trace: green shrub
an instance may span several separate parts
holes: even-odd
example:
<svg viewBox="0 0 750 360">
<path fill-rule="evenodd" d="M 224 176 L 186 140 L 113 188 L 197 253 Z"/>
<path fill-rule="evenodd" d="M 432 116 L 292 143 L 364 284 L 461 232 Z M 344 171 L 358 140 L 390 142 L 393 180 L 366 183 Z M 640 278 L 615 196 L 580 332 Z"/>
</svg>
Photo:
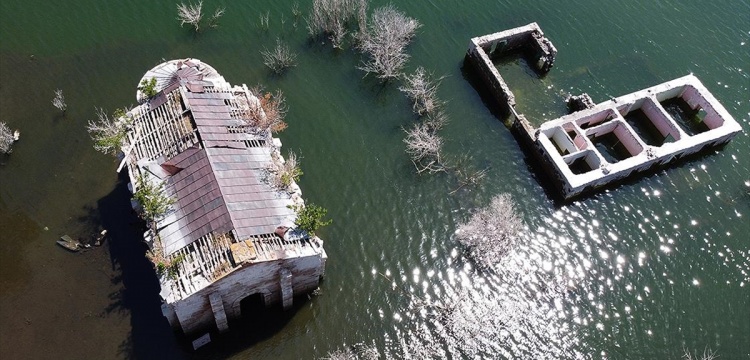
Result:
<svg viewBox="0 0 750 360">
<path fill-rule="evenodd" d="M 295 221 L 295 225 L 299 228 L 307 232 L 312 236 L 315 236 L 315 232 L 322 227 L 332 224 L 332 219 L 324 220 L 324 218 L 327 214 L 327 210 L 324 208 L 311 203 L 305 206 L 291 206 L 289 207 L 297 212 L 297 218 Z"/>
<path fill-rule="evenodd" d="M 156 89 L 157 81 L 155 77 L 150 78 L 152 79 L 143 79 L 140 84 L 139 89 L 147 99 L 152 97 L 156 95 L 157 93 Z"/>
</svg>

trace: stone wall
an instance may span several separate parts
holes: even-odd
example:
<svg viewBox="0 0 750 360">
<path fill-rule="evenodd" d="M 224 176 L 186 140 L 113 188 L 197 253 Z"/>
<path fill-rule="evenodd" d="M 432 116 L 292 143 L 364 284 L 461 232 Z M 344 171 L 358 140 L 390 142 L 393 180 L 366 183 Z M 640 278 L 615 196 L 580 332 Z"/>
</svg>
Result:
<svg viewBox="0 0 750 360">
<path fill-rule="evenodd" d="M 326 258 L 322 255 L 291 258 L 255 263 L 247 263 L 201 290 L 182 300 L 161 306 L 163 313 L 173 327 L 181 329 L 185 334 L 190 335 L 206 329 L 216 328 L 223 330 L 221 325 L 222 319 L 221 314 L 214 314 L 215 304 L 212 308 L 211 297 L 220 298 L 226 319 L 238 318 L 241 314 L 240 307 L 241 300 L 253 294 L 262 294 L 266 307 L 283 301 L 282 293 L 288 294 L 287 303 L 291 305 L 291 296 L 304 294 L 315 290 L 318 286 L 324 270 Z M 281 284 L 288 282 L 282 280 L 286 271 L 291 275 L 291 289 L 283 290 Z"/>
</svg>

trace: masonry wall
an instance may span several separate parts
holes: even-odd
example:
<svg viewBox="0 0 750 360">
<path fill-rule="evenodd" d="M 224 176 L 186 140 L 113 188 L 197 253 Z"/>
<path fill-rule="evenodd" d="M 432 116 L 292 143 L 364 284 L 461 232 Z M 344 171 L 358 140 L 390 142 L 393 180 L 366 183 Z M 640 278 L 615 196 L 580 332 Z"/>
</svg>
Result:
<svg viewBox="0 0 750 360">
<path fill-rule="evenodd" d="M 254 294 L 262 294 L 266 306 L 280 303 L 282 299 L 281 278 L 282 269 L 287 269 L 292 275 L 291 280 L 293 295 L 299 295 L 313 291 L 318 287 L 325 267 L 325 255 L 293 258 L 250 264 L 246 264 L 203 289 L 182 300 L 169 304 L 163 304 L 163 312 L 173 327 L 182 329 L 185 334 L 189 335 L 199 331 L 217 327 L 213 309 L 210 300 L 211 294 L 219 294 L 227 319 L 240 317 L 240 303 L 242 299 Z"/>
</svg>

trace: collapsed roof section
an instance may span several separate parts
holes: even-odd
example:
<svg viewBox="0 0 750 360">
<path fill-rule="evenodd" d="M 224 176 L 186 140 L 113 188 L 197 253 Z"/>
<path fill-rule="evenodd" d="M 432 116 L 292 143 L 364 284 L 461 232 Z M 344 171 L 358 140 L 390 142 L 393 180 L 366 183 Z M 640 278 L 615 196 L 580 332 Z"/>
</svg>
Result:
<svg viewBox="0 0 750 360">
<path fill-rule="evenodd" d="M 265 178 L 281 143 L 277 139 L 272 139 L 269 132 L 252 127 L 251 114 L 259 112 L 260 101 L 246 86 L 232 86 L 211 67 L 196 59 L 166 61 L 148 72 L 143 79 L 156 78 L 156 96 L 146 100 L 139 89 L 138 96 L 143 103 L 129 112 L 134 119 L 124 147 L 125 158 L 132 180 L 137 179 L 139 174 L 148 173 L 149 181 L 164 182 L 166 193 L 176 201 L 171 211 L 159 219 L 157 226 L 165 255 L 170 255 L 210 233 L 222 234 L 232 232 L 236 240 L 243 240 L 257 235 L 273 233 L 278 226 L 293 227 L 296 214 L 289 206 L 301 203 L 301 195 L 295 183 L 292 193 L 273 188 Z"/>
</svg>

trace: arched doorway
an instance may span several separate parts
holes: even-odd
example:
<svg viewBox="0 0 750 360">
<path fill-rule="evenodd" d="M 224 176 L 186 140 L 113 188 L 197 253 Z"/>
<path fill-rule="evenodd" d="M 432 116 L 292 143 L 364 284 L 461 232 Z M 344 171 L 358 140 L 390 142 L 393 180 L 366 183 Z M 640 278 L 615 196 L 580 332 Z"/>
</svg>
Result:
<svg viewBox="0 0 750 360">
<path fill-rule="evenodd" d="M 240 317 L 246 319 L 256 319 L 262 316 L 266 311 L 266 307 L 263 294 L 261 293 L 255 293 L 243 298 L 240 302 Z"/>
</svg>

